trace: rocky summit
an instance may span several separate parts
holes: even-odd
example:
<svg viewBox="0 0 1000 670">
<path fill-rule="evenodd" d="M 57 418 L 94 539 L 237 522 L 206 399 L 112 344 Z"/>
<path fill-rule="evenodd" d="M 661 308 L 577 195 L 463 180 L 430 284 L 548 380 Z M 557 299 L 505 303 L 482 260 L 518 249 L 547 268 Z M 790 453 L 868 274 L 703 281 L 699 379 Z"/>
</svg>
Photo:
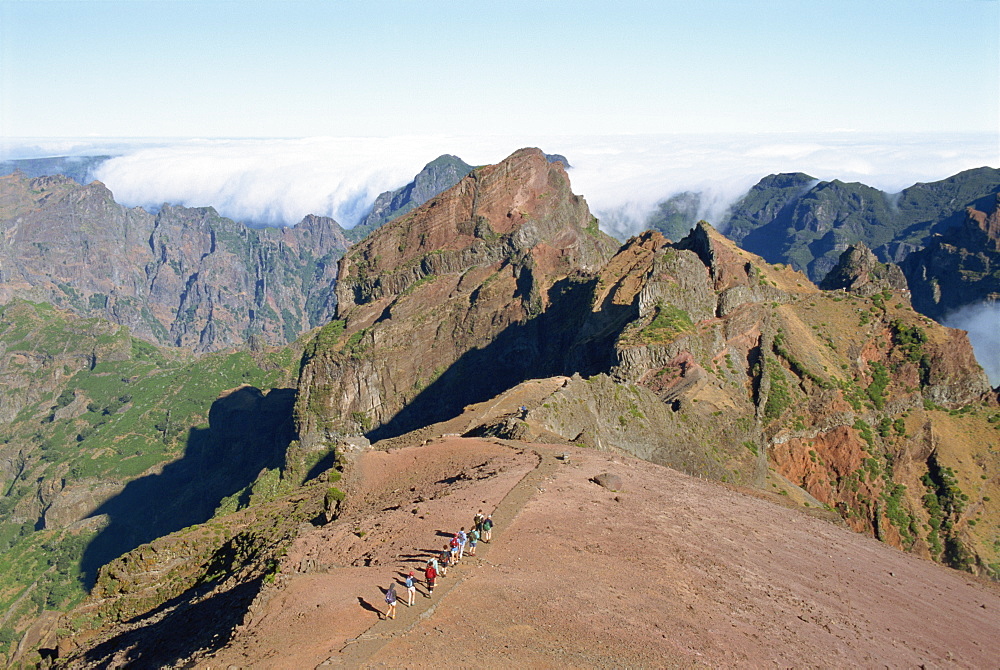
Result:
<svg viewBox="0 0 1000 670">
<path fill-rule="evenodd" d="M 586 303 L 574 303 L 575 313 L 565 312 L 567 298 L 581 296 L 593 274 L 612 254 L 617 245 L 598 228 L 583 199 L 572 194 L 564 168 L 558 163 L 548 163 L 540 150 L 522 150 L 498 165 L 476 169 L 451 189 L 384 227 L 350 250 L 340 262 L 336 319 L 319 332 L 303 363 L 297 413 L 302 444 L 320 447 L 340 434 L 362 432 L 380 436 L 397 435 L 456 413 L 468 402 L 485 399 L 525 379 L 565 372 L 565 354 L 574 337 L 573 323 L 586 315 Z M 563 322 L 553 318 L 550 306 L 568 318 Z"/>
</svg>

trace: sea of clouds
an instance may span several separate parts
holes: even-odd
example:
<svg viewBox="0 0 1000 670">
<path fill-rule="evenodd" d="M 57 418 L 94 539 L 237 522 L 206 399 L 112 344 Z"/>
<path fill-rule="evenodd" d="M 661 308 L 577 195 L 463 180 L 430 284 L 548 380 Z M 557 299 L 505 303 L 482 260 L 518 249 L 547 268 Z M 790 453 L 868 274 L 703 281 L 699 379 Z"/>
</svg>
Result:
<svg viewBox="0 0 1000 670">
<path fill-rule="evenodd" d="M 276 225 L 293 225 L 309 214 L 331 216 L 347 228 L 356 224 L 369 210 L 377 194 L 406 184 L 425 164 L 443 153 L 455 154 L 472 165 L 496 163 L 523 146 L 534 146 L 568 158 L 573 191 L 584 196 L 606 230 L 620 238 L 642 230 L 647 217 L 658 202 L 684 190 L 702 192 L 703 218 L 718 223 L 727 207 L 762 177 L 776 172 L 805 172 L 817 178 L 861 182 L 893 193 L 920 181 L 940 180 L 967 168 L 998 164 L 1000 138 L 994 135 L 972 134 L 870 135 L 842 132 L 821 134 L 556 136 L 418 136 L 383 138 L 331 137 L 301 139 L 71 140 L 4 141 L 0 148 L 0 159 L 63 155 L 112 154 L 93 174 L 111 189 L 119 203 L 156 209 L 165 202 L 189 206 L 213 206 L 223 215 L 240 221 Z"/>
<path fill-rule="evenodd" d="M 700 217 L 718 224 L 728 207 L 762 177 L 777 172 L 805 172 L 820 180 L 859 181 L 892 194 L 917 182 L 940 180 L 974 166 L 1000 166 L 1000 134 L 871 134 L 832 132 L 817 134 L 782 133 L 738 135 L 493 136 L 324 137 L 300 139 L 89 139 L 0 140 L 0 160 L 52 156 L 112 155 L 92 175 L 110 187 L 118 203 L 155 210 L 164 203 L 215 207 L 222 215 L 251 224 L 293 225 L 309 214 L 330 216 L 350 228 L 367 214 L 377 194 L 407 184 L 424 165 L 443 153 L 453 154 L 474 165 L 497 163 L 520 147 L 533 146 L 568 158 L 573 192 L 583 195 L 606 231 L 622 239 L 641 230 L 657 203 L 684 190 L 702 193 Z M 994 385 L 1000 383 L 997 359 L 1000 348 L 1000 310 L 994 305 L 956 312 L 948 324 L 968 330 Z"/>
</svg>

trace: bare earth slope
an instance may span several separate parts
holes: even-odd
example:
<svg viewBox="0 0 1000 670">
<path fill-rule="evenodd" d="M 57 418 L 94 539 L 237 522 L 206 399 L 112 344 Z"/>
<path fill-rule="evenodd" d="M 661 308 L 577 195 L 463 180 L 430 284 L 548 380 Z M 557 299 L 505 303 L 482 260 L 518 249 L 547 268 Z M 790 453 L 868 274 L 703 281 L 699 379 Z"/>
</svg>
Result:
<svg viewBox="0 0 1000 670">
<path fill-rule="evenodd" d="M 338 521 L 301 536 L 285 558 L 278 584 L 263 593 L 228 646 L 197 663 L 201 668 L 420 667 L 455 665 L 558 667 L 842 667 L 993 666 L 1000 655 L 1000 594 L 994 585 L 901 552 L 828 521 L 731 488 L 633 458 L 590 449 L 443 436 L 422 446 L 361 453 L 351 471 L 348 504 Z M 443 534 L 468 525 L 481 506 L 499 522 L 492 542 L 451 570 L 430 598 L 421 582 L 413 609 L 401 603 L 396 620 L 383 620 L 383 588 L 425 563 L 427 552 L 445 544 Z M 623 490 L 615 493 L 589 480 L 603 471 L 620 476 Z"/>
</svg>

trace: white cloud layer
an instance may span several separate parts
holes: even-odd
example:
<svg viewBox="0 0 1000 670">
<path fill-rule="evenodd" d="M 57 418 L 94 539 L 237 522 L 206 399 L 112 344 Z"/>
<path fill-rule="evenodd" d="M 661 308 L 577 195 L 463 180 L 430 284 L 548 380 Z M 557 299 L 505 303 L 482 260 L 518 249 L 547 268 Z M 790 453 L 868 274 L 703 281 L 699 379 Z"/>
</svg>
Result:
<svg viewBox="0 0 1000 670">
<path fill-rule="evenodd" d="M 765 175 L 777 172 L 806 172 L 817 178 L 861 182 L 893 192 L 918 182 L 942 179 L 967 168 L 1000 164 L 1000 137 L 981 134 L 872 136 L 845 132 L 824 134 L 561 136 L 420 136 L 385 138 L 345 138 L 127 141 L 121 140 L 70 140 L 6 141 L 0 150 L 6 158 L 52 155 L 109 153 L 117 156 L 100 167 L 94 176 L 107 184 L 122 204 L 155 208 L 165 202 L 190 206 L 213 206 L 222 214 L 240 221 L 292 225 L 308 214 L 330 215 L 347 228 L 356 224 L 380 192 L 404 185 L 428 162 L 442 153 L 455 154 L 472 164 L 495 163 L 522 146 L 538 146 L 547 152 L 564 154 L 573 166 L 570 175 L 575 193 L 583 194 L 606 230 L 621 235 L 638 232 L 655 204 L 686 189 L 704 193 L 703 217 L 718 222 L 726 207 Z"/>
<path fill-rule="evenodd" d="M 983 302 L 961 308 L 947 315 L 942 321 L 945 325 L 967 331 L 978 361 L 982 365 L 988 376 L 993 387 L 1000 385 L 1000 303 Z"/>
</svg>

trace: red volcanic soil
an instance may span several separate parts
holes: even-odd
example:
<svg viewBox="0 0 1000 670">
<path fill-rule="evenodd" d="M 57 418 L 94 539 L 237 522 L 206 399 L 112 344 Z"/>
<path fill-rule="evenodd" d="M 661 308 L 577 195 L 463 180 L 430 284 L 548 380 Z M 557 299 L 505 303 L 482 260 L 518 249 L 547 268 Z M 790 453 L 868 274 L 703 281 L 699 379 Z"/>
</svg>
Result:
<svg viewBox="0 0 1000 670">
<path fill-rule="evenodd" d="M 257 601 L 231 643 L 211 657 L 198 659 L 198 668 L 453 667 L 996 667 L 1000 652 L 1000 593 L 996 586 L 903 553 L 831 522 L 753 495 L 629 457 L 594 450 L 446 436 L 423 446 L 360 453 L 345 482 L 349 495 L 339 520 L 301 536 L 283 562 L 283 578 Z M 492 542 L 448 572 L 430 598 L 421 579 L 415 606 L 406 607 L 402 576 L 424 565 L 428 551 L 442 549 L 450 533 L 469 526 L 480 507 L 498 521 Z M 401 598 L 396 619 L 384 620 L 383 590 L 394 580 Z M 619 476 L 623 490 L 613 492 L 590 481 L 604 471 Z"/>
</svg>

